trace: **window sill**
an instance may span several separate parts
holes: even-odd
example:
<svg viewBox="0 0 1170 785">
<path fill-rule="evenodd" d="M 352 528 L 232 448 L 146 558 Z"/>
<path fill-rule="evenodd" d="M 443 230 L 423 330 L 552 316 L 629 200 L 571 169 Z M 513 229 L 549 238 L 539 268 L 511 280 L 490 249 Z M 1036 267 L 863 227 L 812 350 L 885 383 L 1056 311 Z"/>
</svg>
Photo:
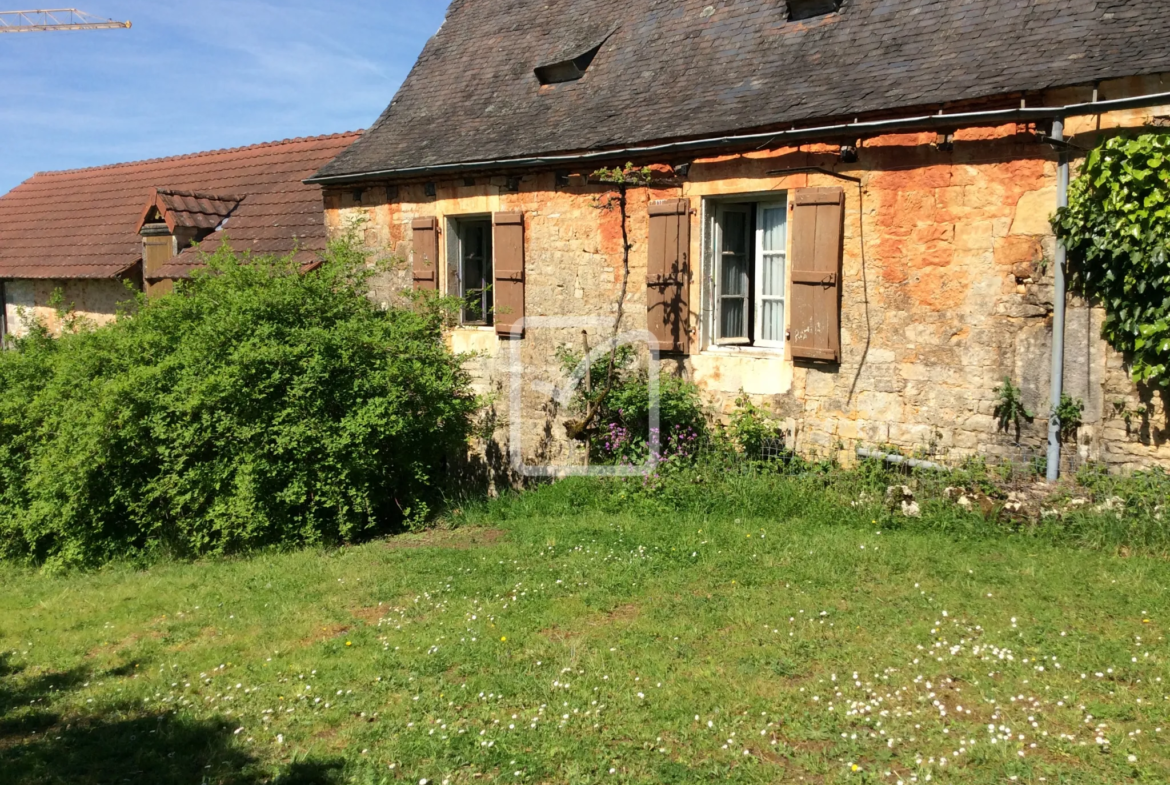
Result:
<svg viewBox="0 0 1170 785">
<path fill-rule="evenodd" d="M 767 347 L 711 344 L 702 350 L 701 354 L 749 357 L 767 359 L 786 359 L 786 347 Z"/>
<path fill-rule="evenodd" d="M 460 324 L 452 329 L 456 331 L 477 332 L 484 332 L 495 331 L 495 327 L 491 325 L 472 324 L 468 325 Z"/>
</svg>

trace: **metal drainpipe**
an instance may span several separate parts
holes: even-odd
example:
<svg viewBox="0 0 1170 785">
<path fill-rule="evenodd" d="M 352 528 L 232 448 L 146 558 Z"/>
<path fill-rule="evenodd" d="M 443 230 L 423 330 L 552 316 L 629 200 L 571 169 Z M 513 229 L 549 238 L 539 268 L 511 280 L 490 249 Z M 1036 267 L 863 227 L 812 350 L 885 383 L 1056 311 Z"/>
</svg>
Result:
<svg viewBox="0 0 1170 785">
<path fill-rule="evenodd" d="M 6 349 L 7 344 L 7 314 L 6 291 L 4 280 L 0 279 L 0 350 Z"/>
<path fill-rule="evenodd" d="M 1067 253 L 1065 243 L 1058 238 L 1056 247 L 1053 327 L 1051 369 L 1051 414 L 1049 419 L 1047 465 L 1047 481 L 1054 484 L 1059 478 L 1062 447 L 1060 439 L 1060 421 L 1056 415 L 1063 393 L 1064 351 L 1067 288 L 1065 272 Z M 1070 177 L 1068 153 L 1063 146 L 1058 146 L 1057 208 L 1067 207 Z M 1053 121 L 1052 138 L 1059 142 L 1064 140 L 1064 121 L 1062 117 Z"/>
</svg>

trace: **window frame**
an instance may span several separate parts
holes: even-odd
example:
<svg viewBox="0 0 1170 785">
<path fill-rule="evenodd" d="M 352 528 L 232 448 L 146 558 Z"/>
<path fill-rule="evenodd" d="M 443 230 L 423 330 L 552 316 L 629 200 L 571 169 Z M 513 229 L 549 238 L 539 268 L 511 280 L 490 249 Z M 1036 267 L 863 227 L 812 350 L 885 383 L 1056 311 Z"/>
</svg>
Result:
<svg viewBox="0 0 1170 785">
<path fill-rule="evenodd" d="M 789 323 L 788 296 L 791 284 L 789 261 L 791 196 L 787 190 L 737 194 L 704 199 L 703 245 L 706 316 L 704 323 L 706 334 L 705 347 L 710 350 L 740 352 L 758 351 L 769 354 L 784 353 L 787 347 Z M 748 276 L 745 338 L 721 338 L 722 296 L 721 290 L 724 230 L 723 217 L 729 209 L 735 212 L 746 212 L 749 218 L 747 230 Z M 763 262 L 763 212 L 767 209 L 781 209 L 784 217 L 782 249 L 770 251 L 781 254 L 783 286 L 781 295 L 762 296 Z M 779 340 L 763 340 L 762 310 L 764 298 L 781 304 L 783 325 Z"/>
<path fill-rule="evenodd" d="M 787 263 L 788 251 L 788 203 L 786 193 L 784 201 L 760 201 L 755 203 L 756 212 L 755 229 L 755 278 L 752 297 L 755 319 L 753 334 L 753 345 L 763 348 L 784 349 L 787 337 L 787 297 L 789 272 Z M 763 218 L 765 210 L 778 209 L 784 217 L 782 247 L 765 252 Z M 763 293 L 763 287 L 765 254 L 778 254 L 780 258 L 781 293 L 777 295 L 768 295 Z M 763 339 L 763 314 L 765 300 L 779 303 L 781 314 L 781 332 L 778 340 Z"/>
<path fill-rule="evenodd" d="M 470 328 L 488 328 L 493 326 L 495 261 L 494 256 L 494 228 L 491 214 L 450 217 L 453 241 L 450 247 L 455 256 L 454 264 L 450 266 L 454 274 L 455 294 L 462 303 L 460 310 L 460 326 Z M 480 306 L 483 315 L 482 319 L 468 319 L 467 297 L 469 290 L 465 267 L 467 260 L 465 252 L 466 237 L 465 232 L 468 228 L 478 224 L 484 229 L 483 242 L 483 260 L 484 270 L 480 280 L 485 284 L 480 290 Z"/>
<path fill-rule="evenodd" d="M 722 202 L 716 204 L 712 252 L 713 261 L 714 313 L 712 343 L 722 346 L 751 346 L 753 328 L 751 323 L 754 313 L 753 304 L 754 294 L 752 284 L 752 264 L 751 255 L 753 251 L 752 223 L 754 219 L 754 213 L 750 202 Z M 723 293 L 723 258 L 729 254 L 723 250 L 724 230 L 723 219 L 728 213 L 743 214 L 745 218 L 744 254 L 743 295 L 727 295 Z M 722 308 L 725 299 L 742 300 L 744 327 L 742 336 L 725 337 L 721 336 Z"/>
</svg>

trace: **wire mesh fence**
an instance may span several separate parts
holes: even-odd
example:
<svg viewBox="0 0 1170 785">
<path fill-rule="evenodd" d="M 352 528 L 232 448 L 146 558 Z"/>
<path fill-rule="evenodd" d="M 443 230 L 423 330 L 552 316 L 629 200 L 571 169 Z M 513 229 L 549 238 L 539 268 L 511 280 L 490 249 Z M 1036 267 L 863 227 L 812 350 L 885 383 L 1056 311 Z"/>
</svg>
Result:
<svg viewBox="0 0 1170 785">
<path fill-rule="evenodd" d="M 929 443 L 913 449 L 888 444 L 868 446 L 829 442 L 816 449 L 792 449 L 791 435 L 775 431 L 745 440 L 745 432 L 717 426 L 685 443 L 685 449 L 669 449 L 668 439 L 659 460 L 644 477 L 627 478 L 612 490 L 626 505 L 644 497 L 672 509 L 700 509 L 722 505 L 766 516 L 784 505 L 771 506 L 768 499 L 794 498 L 821 499 L 860 512 L 867 522 L 871 515 L 884 526 L 923 525 L 976 536 L 992 531 L 1028 531 L 1097 547 L 1136 547 L 1170 553 L 1170 473 L 1157 469 L 1122 476 L 1088 460 L 1072 443 L 1063 452 L 1061 484 L 1047 483 L 1047 451 L 1045 443 L 1000 443 L 981 451 L 961 451 Z M 638 466 L 646 459 L 644 453 L 637 457 Z"/>
<path fill-rule="evenodd" d="M 1043 444 L 1009 443 L 984 452 L 955 452 L 930 444 L 911 450 L 889 445 L 869 447 L 839 444 L 818 453 L 815 449 L 794 450 L 785 435 L 762 437 L 752 446 L 734 442 L 725 434 L 713 433 L 691 444 L 686 455 L 662 455 L 665 464 L 684 462 L 717 466 L 719 471 L 732 474 L 779 473 L 812 480 L 817 485 L 859 495 L 905 486 L 917 498 L 960 498 L 964 495 L 990 497 L 998 500 L 1050 496 L 1054 489 L 1046 483 L 1047 449 Z M 1075 478 L 1088 464 L 1071 444 L 1062 457 L 1062 477 Z"/>
</svg>

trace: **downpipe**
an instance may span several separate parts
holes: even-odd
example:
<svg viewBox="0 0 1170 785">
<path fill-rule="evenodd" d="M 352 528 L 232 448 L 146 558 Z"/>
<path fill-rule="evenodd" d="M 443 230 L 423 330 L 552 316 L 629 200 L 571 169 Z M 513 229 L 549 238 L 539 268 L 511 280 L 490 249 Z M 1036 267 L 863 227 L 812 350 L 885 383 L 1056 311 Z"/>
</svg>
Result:
<svg viewBox="0 0 1170 785">
<path fill-rule="evenodd" d="M 1059 480 L 1062 451 L 1061 436 L 1061 423 L 1057 413 L 1063 394 L 1067 283 L 1066 278 L 1067 246 L 1058 236 L 1054 269 L 1054 298 L 1050 398 L 1051 405 L 1048 430 L 1047 481 L 1052 484 Z M 1069 155 L 1064 145 L 1058 145 L 1057 209 L 1067 207 L 1070 178 Z M 1064 118 L 1053 120 L 1052 138 L 1059 143 L 1064 139 Z"/>
</svg>

